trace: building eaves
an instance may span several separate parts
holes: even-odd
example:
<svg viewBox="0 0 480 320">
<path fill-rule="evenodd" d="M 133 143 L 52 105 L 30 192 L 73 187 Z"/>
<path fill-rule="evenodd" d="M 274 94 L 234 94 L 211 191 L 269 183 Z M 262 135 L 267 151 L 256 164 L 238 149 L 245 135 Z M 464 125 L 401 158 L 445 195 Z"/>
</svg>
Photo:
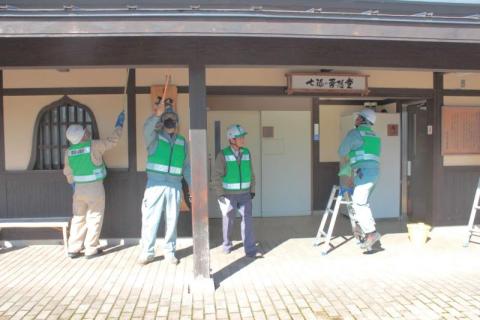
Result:
<svg viewBox="0 0 480 320">
<path fill-rule="evenodd" d="M 323 38 L 398 40 L 415 41 L 440 41 L 480 43 L 480 14 L 473 14 L 462 17 L 445 15 L 439 16 L 429 12 L 421 12 L 414 14 L 387 14 L 374 9 L 361 12 L 348 12 L 328 11 L 318 8 L 312 8 L 305 10 L 268 9 L 261 7 L 252 7 L 248 9 L 206 9 L 196 6 L 188 8 L 142 8 L 130 5 L 122 8 L 81 8 L 74 6 L 66 6 L 62 8 L 22 9 L 14 7 L 3 7 L 0 11 L 0 37 L 30 37 L 49 36 L 53 37 L 106 36 L 219 36 Z"/>
</svg>

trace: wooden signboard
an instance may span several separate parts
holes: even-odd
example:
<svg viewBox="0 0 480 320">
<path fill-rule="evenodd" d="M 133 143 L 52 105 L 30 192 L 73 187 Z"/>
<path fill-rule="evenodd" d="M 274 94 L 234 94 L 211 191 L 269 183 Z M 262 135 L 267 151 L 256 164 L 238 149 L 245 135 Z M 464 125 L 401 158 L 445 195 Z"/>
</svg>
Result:
<svg viewBox="0 0 480 320">
<path fill-rule="evenodd" d="M 339 94 L 354 94 L 367 95 L 369 91 L 368 88 L 368 75 L 348 74 L 326 73 L 315 73 L 301 72 L 295 73 L 286 73 L 288 90 L 287 91 L 289 95 L 297 92 L 302 93 L 322 93 L 320 92 Z"/>
<path fill-rule="evenodd" d="M 480 154 L 480 107 L 442 106 L 442 155 L 448 155 L 475 154 Z"/>
</svg>

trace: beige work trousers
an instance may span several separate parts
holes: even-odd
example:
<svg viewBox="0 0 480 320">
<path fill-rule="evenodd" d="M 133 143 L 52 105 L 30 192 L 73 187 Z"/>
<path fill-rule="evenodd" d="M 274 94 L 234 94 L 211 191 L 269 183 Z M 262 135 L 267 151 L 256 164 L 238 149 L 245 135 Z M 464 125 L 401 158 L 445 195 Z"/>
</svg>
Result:
<svg viewBox="0 0 480 320">
<path fill-rule="evenodd" d="M 73 197 L 73 215 L 71 223 L 69 240 L 68 244 L 69 248 L 69 252 L 80 252 L 84 246 L 86 255 L 96 254 L 99 246 L 99 240 L 103 221 L 105 206 L 105 192 L 103 182 L 99 182 L 80 184 L 76 184 L 75 191 Z"/>
</svg>

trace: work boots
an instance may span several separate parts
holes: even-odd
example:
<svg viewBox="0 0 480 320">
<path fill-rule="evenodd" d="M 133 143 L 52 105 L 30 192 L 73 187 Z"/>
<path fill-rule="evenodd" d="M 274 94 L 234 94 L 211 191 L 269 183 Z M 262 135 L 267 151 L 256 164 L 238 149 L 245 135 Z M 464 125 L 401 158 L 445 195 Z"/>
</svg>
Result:
<svg viewBox="0 0 480 320">
<path fill-rule="evenodd" d="M 365 237 L 365 240 L 363 244 L 362 245 L 362 249 L 364 249 L 371 250 L 372 246 L 378 241 L 380 240 L 381 236 L 377 231 L 373 231 L 375 232 L 368 233 Z"/>
</svg>

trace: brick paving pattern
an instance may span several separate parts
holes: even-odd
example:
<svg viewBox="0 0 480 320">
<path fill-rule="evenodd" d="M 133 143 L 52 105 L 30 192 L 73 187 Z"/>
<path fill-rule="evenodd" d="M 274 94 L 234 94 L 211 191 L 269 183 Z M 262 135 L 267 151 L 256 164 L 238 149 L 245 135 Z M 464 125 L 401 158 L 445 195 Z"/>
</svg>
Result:
<svg viewBox="0 0 480 320">
<path fill-rule="evenodd" d="M 339 247 L 326 256 L 321 256 L 319 248 L 311 246 L 314 239 L 297 237 L 283 239 L 273 236 L 260 236 L 260 248 L 266 253 L 263 259 L 251 260 L 243 256 L 243 249 L 237 240 L 236 250 L 228 255 L 223 254 L 221 248 L 212 241 L 211 257 L 213 274 L 217 287 L 214 293 L 194 296 L 188 292 L 193 268 L 191 239 L 181 239 L 178 244 L 181 261 L 178 267 L 163 261 L 161 248 L 157 260 L 146 266 L 137 265 L 138 246 L 109 246 L 103 256 L 89 260 L 82 258 L 71 260 L 66 258 L 61 245 L 38 245 L 0 250 L 0 319 L 283 319 L 480 319 L 480 244 L 472 244 L 467 248 L 462 248 L 462 229 L 454 228 L 437 231 L 423 248 L 410 245 L 406 233 L 388 233 L 381 239 L 385 250 L 372 255 L 364 255 L 349 238 L 337 238 L 332 242 Z M 268 229 L 268 225 L 257 227 L 257 234 Z"/>
</svg>

